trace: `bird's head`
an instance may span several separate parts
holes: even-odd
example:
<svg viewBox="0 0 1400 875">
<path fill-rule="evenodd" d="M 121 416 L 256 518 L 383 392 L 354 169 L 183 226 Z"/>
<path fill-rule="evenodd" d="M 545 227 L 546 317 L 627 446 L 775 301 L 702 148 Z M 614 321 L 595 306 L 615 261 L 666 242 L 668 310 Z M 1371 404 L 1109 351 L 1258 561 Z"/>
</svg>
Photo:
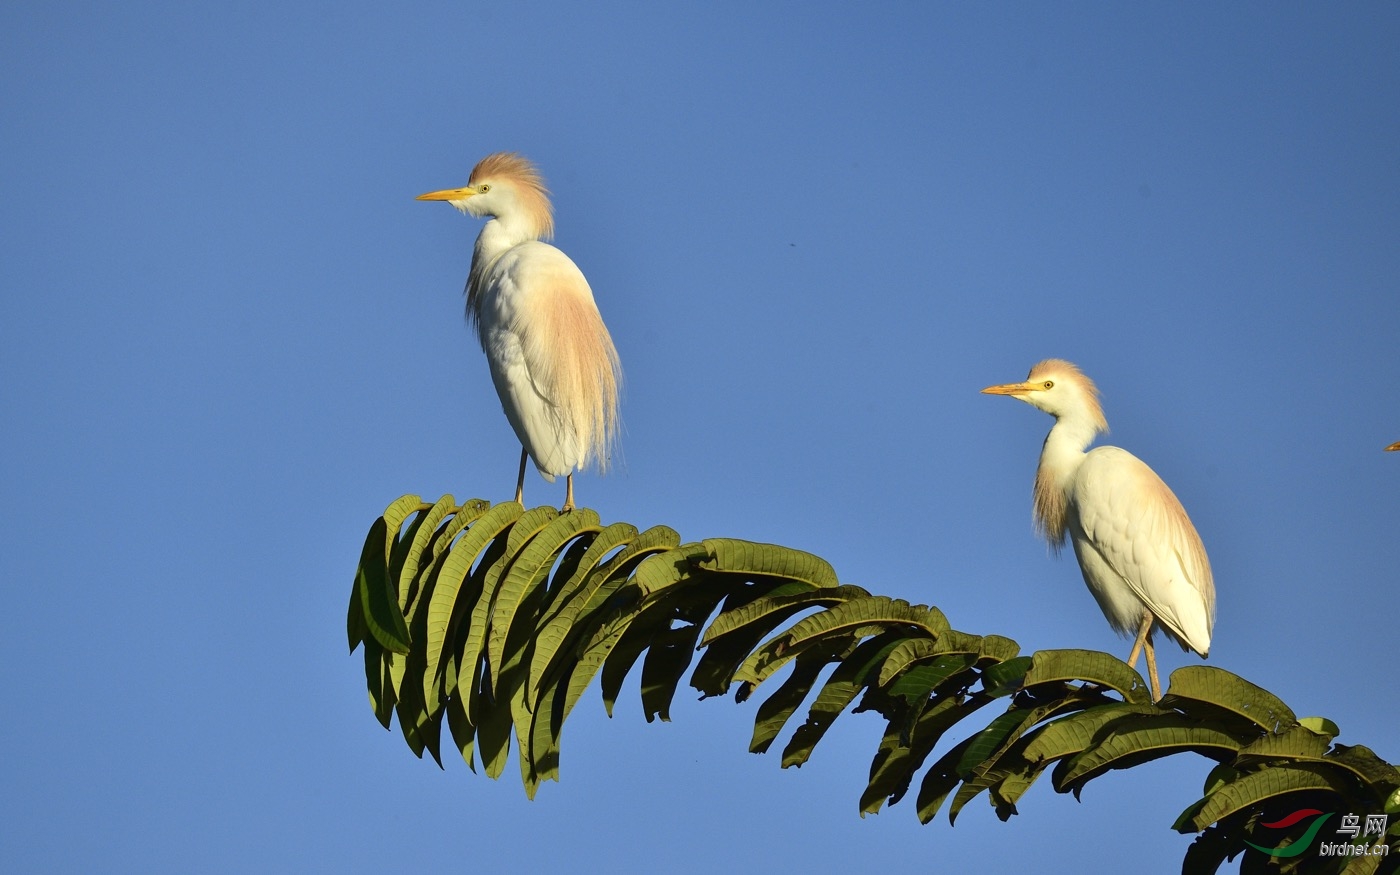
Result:
<svg viewBox="0 0 1400 875">
<path fill-rule="evenodd" d="M 552 209 L 543 178 L 531 162 L 516 153 L 501 152 L 490 155 L 477 163 L 465 187 L 428 192 L 416 198 L 423 201 L 446 201 L 462 212 L 477 217 L 491 216 L 509 224 L 521 223 L 536 238 L 546 238 L 552 235 L 553 227 Z"/>
<path fill-rule="evenodd" d="M 981 390 L 983 394 L 1007 395 L 1027 403 L 1059 419 L 1066 418 L 1081 420 L 1093 425 L 1097 432 L 1107 431 L 1107 426 L 1099 400 L 1098 390 L 1092 380 L 1085 375 L 1072 363 L 1057 359 L 1047 359 L 1035 365 L 1024 382 L 991 386 Z"/>
</svg>

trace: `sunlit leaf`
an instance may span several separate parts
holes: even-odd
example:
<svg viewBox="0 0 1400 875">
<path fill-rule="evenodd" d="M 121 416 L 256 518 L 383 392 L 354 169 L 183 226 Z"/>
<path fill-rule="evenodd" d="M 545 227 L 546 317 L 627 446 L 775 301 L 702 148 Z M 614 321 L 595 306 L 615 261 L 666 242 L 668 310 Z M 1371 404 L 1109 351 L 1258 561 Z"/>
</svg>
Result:
<svg viewBox="0 0 1400 875">
<path fill-rule="evenodd" d="M 425 649 L 425 686 L 433 686 L 438 679 L 447 643 L 453 639 L 454 627 L 466 616 L 470 616 L 475 605 L 471 602 L 459 603 L 462 586 L 483 551 L 514 524 L 524 511 L 519 503 L 507 502 L 492 507 L 478 518 L 451 549 L 445 562 L 439 572 L 428 604 Z M 469 591 L 471 596 L 479 595 L 473 588 Z"/>
<path fill-rule="evenodd" d="M 595 533 L 601 530 L 596 512 L 584 507 L 550 520 L 524 547 L 516 552 L 495 595 L 487 644 L 488 659 L 495 673 L 503 663 L 506 642 L 512 631 L 516 613 L 529 591 L 542 584 L 550 568 L 568 542 L 586 533 Z M 524 619 L 528 627 L 526 633 L 534 631 L 533 616 Z M 493 684 L 498 675 L 493 672 Z"/>
<path fill-rule="evenodd" d="M 1221 762 L 1231 758 L 1250 740 L 1248 735 L 1208 725 L 1203 725 L 1187 717 L 1171 713 L 1126 716 L 1114 722 L 1106 735 L 1064 764 L 1063 772 L 1057 769 L 1055 776 L 1057 789 L 1075 789 L 1110 769 L 1125 768 L 1162 757 L 1184 752 L 1198 753 Z"/>
<path fill-rule="evenodd" d="M 1180 709 L 1189 714 L 1196 713 L 1200 704 L 1238 716 L 1267 732 L 1276 732 L 1297 722 L 1295 715 L 1282 701 L 1267 691 L 1225 670 L 1203 665 L 1187 665 L 1172 673 L 1168 690 L 1159 704 L 1163 707 Z"/>
<path fill-rule="evenodd" d="M 817 588 L 833 588 L 839 585 L 836 573 L 829 563 L 813 554 L 781 546 L 734 539 L 706 539 L 702 543 L 708 555 L 698 563 L 704 569 L 717 572 L 742 574 L 750 576 L 774 576 L 802 582 Z"/>
<path fill-rule="evenodd" d="M 1113 689 L 1130 702 L 1145 703 L 1150 701 L 1150 691 L 1140 675 L 1126 664 L 1108 654 L 1096 651 L 1068 649 L 1039 651 L 1035 653 L 1033 663 L 1024 680 L 1025 686 L 1058 681 L 1075 680 L 1090 682 Z"/>
</svg>

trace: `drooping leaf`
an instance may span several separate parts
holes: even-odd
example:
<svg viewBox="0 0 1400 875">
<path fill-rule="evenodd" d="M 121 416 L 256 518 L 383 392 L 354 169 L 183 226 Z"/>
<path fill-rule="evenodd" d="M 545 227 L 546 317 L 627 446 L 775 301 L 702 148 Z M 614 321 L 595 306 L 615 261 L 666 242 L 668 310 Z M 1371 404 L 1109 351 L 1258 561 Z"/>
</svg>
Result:
<svg viewBox="0 0 1400 875">
<path fill-rule="evenodd" d="M 398 588 L 401 610 L 407 613 L 412 589 L 424 560 L 424 553 L 442 521 L 456 507 L 453 495 L 447 494 L 438 499 L 416 522 L 411 540 L 405 553 L 402 565 L 398 573 Z M 430 555 L 427 563 L 432 564 Z"/>
<path fill-rule="evenodd" d="M 983 671 L 982 677 L 983 687 L 989 697 L 998 698 L 1013 694 L 1026 686 L 1025 679 L 1033 664 L 1034 656 L 1018 656 L 990 666 Z"/>
<path fill-rule="evenodd" d="M 749 749 L 753 753 L 765 753 L 791 716 L 805 699 L 821 672 L 834 661 L 839 662 L 849 656 L 857 647 L 857 642 L 850 639 L 834 639 L 824 647 L 808 649 L 798 656 L 792 674 L 758 707 Z"/>
<path fill-rule="evenodd" d="M 1326 762 L 1342 766 L 1363 782 L 1369 785 L 1383 796 L 1393 788 L 1400 786 L 1400 770 L 1376 756 L 1373 751 L 1362 745 L 1337 745 L 1325 758 Z"/>
<path fill-rule="evenodd" d="M 382 516 L 372 525 L 362 552 L 355 587 L 361 598 L 361 616 L 367 629 L 379 646 L 393 653 L 407 653 L 410 647 L 408 631 L 404 617 L 398 607 L 396 596 L 391 589 L 383 546 L 386 542 L 387 524 Z"/>
<path fill-rule="evenodd" d="M 458 674 L 473 673 L 479 669 L 478 662 L 484 658 L 486 639 L 489 630 L 495 595 L 511 557 L 509 546 L 515 527 L 511 527 L 501 531 L 493 540 L 471 574 L 470 591 L 477 596 L 468 616 L 458 623 L 454 643 L 455 652 L 459 654 Z M 478 738 L 482 739 L 488 720 L 476 710 L 481 697 L 477 694 L 466 701 L 469 716 L 478 727 Z M 480 751 L 489 776 L 492 772 L 484 739 Z M 490 687 L 491 671 L 482 671 L 483 685 Z"/>
<path fill-rule="evenodd" d="M 1105 728 L 1105 734 L 1088 748 L 1062 764 L 1064 770 L 1057 769 L 1055 776 L 1057 790 L 1077 790 L 1093 778 L 1111 769 L 1129 767 L 1162 757 L 1184 752 L 1195 752 L 1221 762 L 1231 759 L 1252 739 L 1250 735 L 1200 723 L 1182 715 L 1167 712 L 1159 714 L 1134 715 L 1121 717 Z"/>
<path fill-rule="evenodd" d="M 735 674 L 735 680 L 756 686 L 804 648 L 828 635 L 852 633 L 861 627 L 883 628 L 892 625 L 909 626 L 934 637 L 948 629 L 947 621 L 937 609 L 884 597 L 871 597 L 843 603 L 800 621 L 790 629 L 765 643 L 746 660 Z"/>
<path fill-rule="evenodd" d="M 658 718 L 665 722 L 670 722 L 670 705 L 680 679 L 694 657 L 695 645 L 702 628 L 697 624 L 662 631 L 652 636 L 644 658 L 641 679 L 641 696 L 644 715 L 648 723 Z"/>
<path fill-rule="evenodd" d="M 1300 718 L 1299 723 L 1305 728 L 1312 732 L 1330 740 L 1340 735 L 1341 731 L 1337 724 L 1325 717 L 1312 716 Z"/>
<path fill-rule="evenodd" d="M 861 587 L 846 585 L 828 589 L 814 589 L 806 587 L 796 590 L 776 591 L 767 596 L 723 613 L 709 626 L 702 640 L 702 645 L 709 646 L 723 637 L 742 629 L 747 629 L 760 622 L 776 615 L 777 619 L 765 627 L 770 630 L 779 622 L 802 610 L 815 607 L 829 607 L 858 599 L 870 598 L 870 594 Z"/>
<path fill-rule="evenodd" d="M 1305 791 L 1327 791 L 1345 793 L 1346 787 L 1337 783 L 1337 776 L 1310 764 L 1303 765 L 1281 764 L 1264 770 L 1247 774 L 1225 785 L 1208 797 L 1208 801 L 1191 820 L 1190 826 L 1197 831 L 1238 812 L 1255 807 L 1267 800 L 1287 794 Z"/>
<path fill-rule="evenodd" d="M 904 638 L 901 631 L 889 631 L 864 641 L 834 670 L 814 700 L 805 723 L 796 730 L 783 751 L 782 767 L 800 766 L 809 759 L 814 748 L 837 717 L 853 701 L 872 674 L 878 674 L 880 667 L 890 651 Z"/>
<path fill-rule="evenodd" d="M 1236 761 L 1240 764 L 1247 764 L 1256 760 L 1267 760 L 1279 758 L 1296 758 L 1300 757 L 1320 759 L 1326 752 L 1329 746 L 1327 738 L 1317 734 L 1300 725 L 1295 725 L 1279 733 L 1265 733 L 1241 749 Z"/>
<path fill-rule="evenodd" d="M 1026 758 L 1032 762 L 1056 760 L 1079 753 L 1089 748 L 1103 727 L 1111 721 L 1134 715 L 1156 715 L 1159 709 L 1149 704 L 1125 703 L 1097 706 L 1057 719 L 1038 730 L 1035 738 L 1026 751 Z"/>
<path fill-rule="evenodd" d="M 639 565 L 633 577 L 633 582 L 641 592 L 643 598 L 650 597 L 673 585 L 692 576 L 700 561 L 708 555 L 706 548 L 700 543 L 687 543 L 649 557 Z"/>
<path fill-rule="evenodd" d="M 870 778 L 861 798 L 862 811 L 876 812 L 883 797 L 892 805 L 900 801 L 911 787 L 913 777 L 947 731 L 983 707 L 990 700 L 980 696 L 967 697 L 945 696 L 921 710 L 909 728 L 905 729 L 897 718 L 891 721 L 872 766 Z"/>
<path fill-rule="evenodd" d="M 734 673 L 755 647 L 781 623 L 811 605 L 801 601 L 787 602 L 775 607 L 772 599 L 785 600 L 794 595 L 806 596 L 818 592 L 836 592 L 842 589 L 820 591 L 812 590 L 802 583 L 765 581 L 730 591 L 721 605 L 721 613 L 706 629 L 707 642 L 702 638 L 703 652 L 690 679 L 690 685 L 702 693 L 702 698 L 726 693 L 731 685 Z M 746 613 L 750 618 L 747 622 L 731 627 L 729 633 L 717 638 L 711 634 L 716 626 L 737 615 Z M 768 603 L 756 610 L 751 609 L 759 602 Z"/>
<path fill-rule="evenodd" d="M 1150 701 L 1150 690 L 1138 673 L 1123 662 L 1106 653 L 1084 650 L 1068 649 L 1064 650 L 1048 650 L 1036 652 L 1030 669 L 1027 673 L 1024 682 L 1027 687 L 1043 683 L 1073 680 L 1087 681 L 1113 689 L 1129 702 L 1146 703 Z"/>
<path fill-rule="evenodd" d="M 591 636 L 595 627 L 580 621 L 598 610 L 606 600 L 624 584 L 630 572 L 648 557 L 671 548 L 679 542 L 679 536 L 670 528 L 659 526 L 637 535 L 634 527 L 623 529 L 609 527 L 600 534 L 570 581 L 563 586 L 548 620 L 536 636 L 537 644 L 529 669 L 529 695 L 532 701 L 540 701 L 542 687 L 554 671 L 554 662 L 568 654 L 570 644 L 577 645 Z M 599 565 L 607 555 L 617 548 L 621 548 L 614 557 Z M 593 547 L 602 542 L 599 555 L 593 556 Z"/>
<path fill-rule="evenodd" d="M 488 659 L 495 673 L 503 663 L 507 638 L 511 634 L 517 610 L 530 591 L 542 584 L 550 568 L 568 542 L 586 533 L 602 531 L 596 512 L 584 507 L 552 519 L 514 555 L 495 596 L 487 642 Z M 526 617 L 527 632 L 534 631 L 533 617 Z M 498 675 L 493 674 L 493 683 Z"/>
<path fill-rule="evenodd" d="M 916 801 L 918 819 L 926 824 L 936 815 L 943 802 L 962 779 L 955 768 L 967 747 L 973 743 L 974 736 L 966 739 L 951 748 L 930 767 L 921 783 Z"/>
<path fill-rule="evenodd" d="M 1238 716 L 1267 732 L 1277 732 L 1297 722 L 1297 718 L 1289 707 L 1271 693 L 1225 670 L 1208 666 L 1187 665 L 1172 673 L 1168 690 L 1159 704 L 1164 707 L 1180 709 L 1188 714 L 1200 712 L 1202 706 Z"/>
<path fill-rule="evenodd" d="M 702 542 L 707 555 L 699 561 L 699 566 L 709 571 L 757 576 L 772 576 L 805 583 L 814 588 L 833 588 L 839 585 L 835 571 L 828 562 L 812 554 L 782 546 L 732 539 L 707 539 Z"/>
<path fill-rule="evenodd" d="M 433 686 L 439 678 L 447 644 L 453 640 L 455 628 L 465 617 L 470 617 L 476 604 L 459 600 L 459 595 L 480 596 L 475 587 L 463 592 L 463 585 L 482 552 L 512 526 L 525 511 L 517 502 L 507 502 L 492 507 L 477 519 L 450 551 L 438 575 L 428 606 L 424 685 Z M 483 615 L 489 605 L 482 607 Z"/>
</svg>

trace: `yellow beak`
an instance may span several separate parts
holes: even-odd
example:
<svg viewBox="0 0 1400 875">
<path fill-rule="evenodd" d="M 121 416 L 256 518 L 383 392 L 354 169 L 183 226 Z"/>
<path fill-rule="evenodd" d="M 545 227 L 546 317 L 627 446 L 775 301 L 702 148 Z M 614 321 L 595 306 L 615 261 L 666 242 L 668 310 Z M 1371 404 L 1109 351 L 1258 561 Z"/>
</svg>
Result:
<svg viewBox="0 0 1400 875">
<path fill-rule="evenodd" d="M 1386 451 L 1400 451 L 1400 442 L 1397 442 L 1386 447 Z"/>
<path fill-rule="evenodd" d="M 461 188 L 442 190 L 430 192 L 417 196 L 416 200 L 425 201 L 446 201 L 463 200 L 475 194 L 475 190 L 468 187 Z"/>
<path fill-rule="evenodd" d="M 1040 388 L 1039 384 L 1034 384 L 1027 382 L 1007 384 L 990 386 L 981 390 L 981 394 L 1004 395 L 1023 395 L 1031 392 L 1036 391 Z"/>
</svg>

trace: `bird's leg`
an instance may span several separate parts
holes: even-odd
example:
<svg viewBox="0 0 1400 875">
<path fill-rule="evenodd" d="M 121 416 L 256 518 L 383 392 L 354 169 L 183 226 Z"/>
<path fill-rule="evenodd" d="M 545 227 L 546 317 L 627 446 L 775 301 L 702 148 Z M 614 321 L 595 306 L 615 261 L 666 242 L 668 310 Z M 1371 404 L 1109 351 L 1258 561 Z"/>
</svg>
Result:
<svg viewBox="0 0 1400 875">
<path fill-rule="evenodd" d="M 523 505 L 523 485 L 525 477 L 528 454 L 526 450 L 522 448 L 521 458 L 519 468 L 517 485 L 517 489 L 515 495 L 515 501 Z"/>
<path fill-rule="evenodd" d="M 1155 659 L 1154 649 L 1150 632 L 1144 642 L 1145 657 L 1148 668 L 1153 702 L 1161 700 L 1161 690 Z"/>
<path fill-rule="evenodd" d="M 1138 656 L 1141 651 L 1151 629 L 1154 619 L 1153 615 L 1149 612 L 1145 611 L 1142 623 L 1127 661 L 1130 668 L 1135 667 Z"/>
<path fill-rule="evenodd" d="M 566 476 L 566 497 L 561 512 L 568 512 L 573 510 L 574 506 L 572 471 Z"/>
</svg>

